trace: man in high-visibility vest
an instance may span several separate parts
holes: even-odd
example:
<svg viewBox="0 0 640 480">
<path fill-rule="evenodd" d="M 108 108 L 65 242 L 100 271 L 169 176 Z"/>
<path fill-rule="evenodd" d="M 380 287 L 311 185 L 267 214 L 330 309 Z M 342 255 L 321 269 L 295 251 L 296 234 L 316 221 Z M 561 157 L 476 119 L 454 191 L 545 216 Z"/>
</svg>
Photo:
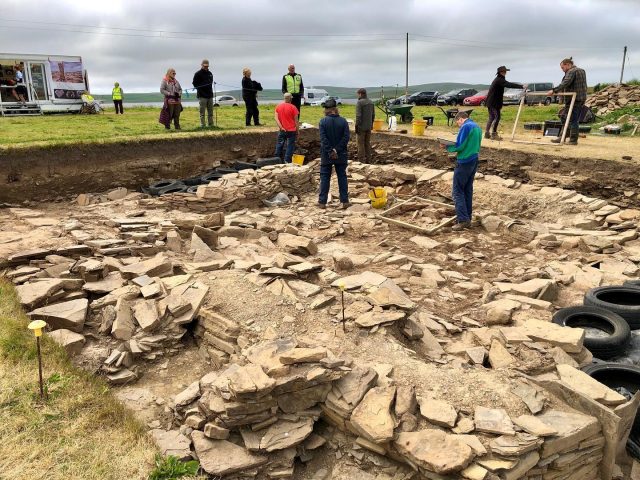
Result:
<svg viewBox="0 0 640 480">
<path fill-rule="evenodd" d="M 123 114 L 123 92 L 118 82 L 115 82 L 112 91 L 112 98 L 115 108 L 115 113 L 118 114 L 118 113 Z"/>
<path fill-rule="evenodd" d="M 301 101 L 304 94 L 304 87 L 301 75 L 295 72 L 295 66 L 292 64 L 288 66 L 288 73 L 283 76 L 282 83 L 282 94 L 289 93 L 292 95 L 292 103 L 298 110 L 300 113 Z"/>
</svg>

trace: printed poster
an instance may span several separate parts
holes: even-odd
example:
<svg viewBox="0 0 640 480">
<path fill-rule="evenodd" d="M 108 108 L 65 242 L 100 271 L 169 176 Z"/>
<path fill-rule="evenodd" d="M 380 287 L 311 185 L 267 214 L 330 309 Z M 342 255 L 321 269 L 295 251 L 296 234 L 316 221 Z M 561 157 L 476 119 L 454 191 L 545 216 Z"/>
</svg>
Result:
<svg viewBox="0 0 640 480">
<path fill-rule="evenodd" d="M 83 67 L 81 62 L 71 62 L 65 61 L 49 60 L 53 83 L 54 97 L 60 99 L 80 99 L 82 93 L 86 88 L 84 81 Z"/>
</svg>

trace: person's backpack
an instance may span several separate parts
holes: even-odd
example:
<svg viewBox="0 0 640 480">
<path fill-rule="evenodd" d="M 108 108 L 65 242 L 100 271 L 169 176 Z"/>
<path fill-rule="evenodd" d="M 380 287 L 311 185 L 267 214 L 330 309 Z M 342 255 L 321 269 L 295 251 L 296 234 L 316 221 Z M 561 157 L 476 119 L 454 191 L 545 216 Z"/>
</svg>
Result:
<svg viewBox="0 0 640 480">
<path fill-rule="evenodd" d="M 579 119 L 579 123 L 591 123 L 595 121 L 595 115 L 591 109 L 592 108 L 585 106 L 587 105 L 582 105 L 580 114 Z M 566 121 L 566 116 L 567 108 L 563 106 L 558 113 L 559 118 L 561 119 L 563 123 Z"/>
</svg>

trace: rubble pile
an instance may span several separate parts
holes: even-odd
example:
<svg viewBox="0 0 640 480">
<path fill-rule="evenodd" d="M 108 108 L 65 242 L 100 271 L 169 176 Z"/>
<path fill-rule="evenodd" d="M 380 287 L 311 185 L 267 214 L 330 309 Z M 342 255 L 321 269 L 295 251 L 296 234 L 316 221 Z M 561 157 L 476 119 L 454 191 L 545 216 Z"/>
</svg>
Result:
<svg viewBox="0 0 640 480">
<path fill-rule="evenodd" d="M 350 373 L 344 359 L 336 357 L 325 348 L 304 346 L 292 339 L 280 339 L 255 345 L 242 351 L 242 361 L 217 372 L 211 372 L 190 386 L 175 398 L 175 417 L 181 426 L 180 433 L 192 439 L 195 452 L 207 474 L 222 476 L 239 473 L 248 478 L 255 478 L 261 469 L 269 478 L 290 478 L 294 472 L 295 458 L 309 459 L 312 451 L 322 446 L 327 440 L 313 433 L 314 425 L 322 413 L 317 404 L 324 401 L 333 383 Z M 231 451 L 238 453 L 229 457 Z"/>
<path fill-rule="evenodd" d="M 317 176 L 313 176 L 312 170 L 308 166 L 286 165 L 269 165 L 256 170 L 249 169 L 223 175 L 221 179 L 198 187 L 196 194 L 180 193 L 165 195 L 158 199 L 145 199 L 141 204 L 152 206 L 163 205 L 171 209 L 191 211 L 202 213 L 224 210 L 230 211 L 239 209 L 249 206 L 254 207 L 263 200 L 269 199 L 279 192 L 285 192 L 291 196 L 314 190 Z"/>
<path fill-rule="evenodd" d="M 533 220 L 515 220 L 497 205 L 479 212 L 477 228 L 450 235 L 425 235 L 387 225 L 363 198 L 372 186 L 385 186 L 391 202 L 415 195 L 432 196 L 436 205 L 446 200 L 438 192 L 450 189 L 451 171 L 351 163 L 349 173 L 354 205 L 346 210 L 316 210 L 314 198 L 294 200 L 284 207 L 255 208 L 258 201 L 282 191 L 297 195 L 310 189 L 316 162 L 307 167 L 276 167 L 233 174 L 201 189 L 199 196 L 169 195 L 154 199 L 128 197 L 135 207 L 176 209 L 157 218 L 142 210 L 94 218 L 92 226 L 73 219 L 59 226 L 60 246 L 17 251 L 0 261 L 4 274 L 17 285 L 19 298 L 31 318 L 46 320 L 52 337 L 93 371 L 100 370 L 113 385 L 137 381 L 151 362 L 185 350 L 185 336 L 192 333 L 204 364 L 215 369 L 175 396 L 168 432 L 155 425 L 152 434 L 163 452 L 185 458 L 195 455 L 207 474 L 225 478 L 292 478 L 298 462 L 307 463 L 333 449 L 338 459 L 345 449 L 361 469 L 385 469 L 389 478 L 407 480 L 416 472 L 428 479 L 543 480 L 611 478 L 617 448 L 624 443 L 640 400 L 640 394 L 629 400 L 577 370 L 594 359 L 584 345 L 585 330 L 550 323 L 554 309 L 580 302 L 587 289 L 609 283 L 619 283 L 639 273 L 640 247 L 636 229 L 640 212 L 554 186 L 530 185 L 492 175 L 478 175 L 477 192 L 498 186 L 502 200 L 509 195 L 532 198 L 563 213 Z M 240 316 L 226 309 L 226 284 L 257 295 L 241 299 L 246 304 L 258 299 L 265 308 L 288 308 L 284 317 L 250 308 Z M 440 213 L 417 205 L 397 215 L 417 224 Z M 9 213 L 31 225 L 53 225 L 33 210 L 14 208 Z M 388 365 L 371 362 L 389 353 Z M 87 206 L 88 211 L 105 208 L 105 203 Z M 370 478 L 360 469 L 351 478 Z M 206 214 L 185 204 L 197 202 Z M 454 395 L 462 385 L 465 395 Z"/>
<path fill-rule="evenodd" d="M 596 114 L 602 116 L 623 107 L 631 105 L 636 105 L 640 104 L 640 85 L 633 85 L 618 84 L 611 85 L 598 92 L 589 95 L 585 103 L 586 106 L 596 108 Z"/>
<path fill-rule="evenodd" d="M 611 453 L 617 442 L 617 437 L 605 439 L 602 423 L 575 400 L 549 406 L 549 392 L 529 381 L 513 380 L 512 390 L 526 405 L 529 413 L 512 418 L 504 409 L 477 406 L 471 410 L 453 405 L 446 399 L 433 398 L 431 393 L 411 386 L 400 386 L 391 378 L 369 367 L 354 365 L 348 359 L 336 357 L 325 348 L 300 343 L 291 337 L 256 344 L 242 351 L 238 363 L 204 376 L 175 397 L 174 408 L 176 431 L 153 430 L 153 434 L 163 451 L 174 451 L 179 437 L 184 456 L 188 456 L 190 443 L 205 472 L 227 478 L 254 478 L 261 474 L 271 478 L 289 478 L 294 475 L 294 460 L 310 461 L 314 451 L 329 440 L 316 431 L 316 422 L 320 417 L 349 436 L 374 459 L 378 456 L 409 465 L 427 478 L 501 479 L 516 480 L 583 478 L 587 480 L 601 478 L 613 469 Z M 592 381 L 599 386 L 588 395 L 600 399 L 601 407 L 615 416 L 612 409 L 628 402 L 623 397 L 569 366 L 557 369 L 564 383 L 556 382 L 560 389 L 570 386 L 577 391 L 590 391 Z"/>
</svg>

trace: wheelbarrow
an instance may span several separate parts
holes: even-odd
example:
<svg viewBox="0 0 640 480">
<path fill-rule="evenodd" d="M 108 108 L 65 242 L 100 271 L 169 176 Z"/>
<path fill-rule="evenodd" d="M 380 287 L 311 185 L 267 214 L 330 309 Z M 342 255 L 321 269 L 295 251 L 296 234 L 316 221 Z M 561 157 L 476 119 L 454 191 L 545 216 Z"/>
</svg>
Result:
<svg viewBox="0 0 640 480">
<path fill-rule="evenodd" d="M 402 123 L 411 123 L 414 117 L 411 111 L 414 105 L 403 104 L 397 105 L 388 105 L 384 104 L 377 106 L 385 113 L 387 122 L 390 116 L 394 116 L 399 115 Z"/>
</svg>

